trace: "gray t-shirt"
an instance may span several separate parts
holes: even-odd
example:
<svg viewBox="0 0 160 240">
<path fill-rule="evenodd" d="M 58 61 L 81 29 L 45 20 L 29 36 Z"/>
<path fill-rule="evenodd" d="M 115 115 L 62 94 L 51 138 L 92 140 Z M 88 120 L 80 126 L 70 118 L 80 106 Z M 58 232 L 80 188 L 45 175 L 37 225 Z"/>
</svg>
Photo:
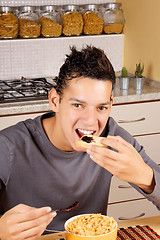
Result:
<svg viewBox="0 0 160 240">
<path fill-rule="evenodd" d="M 5 129 L 0 132 L 0 150 L 1 154 L 0 161 L 0 215 L 4 214 L 6 211 L 20 203 L 26 204 L 30 206 L 37 207 L 49 206 L 53 209 L 64 208 L 68 207 L 76 201 L 80 201 L 80 206 L 69 212 L 59 212 L 47 228 L 54 229 L 63 230 L 65 221 L 72 216 L 85 213 L 99 213 L 106 214 L 110 184 L 112 174 L 92 161 L 86 152 L 65 152 L 58 149 L 51 144 L 42 126 L 42 119 L 49 117 L 53 117 L 53 113 L 49 113 L 36 118 L 27 120 Z M 114 135 L 119 135 L 133 145 L 141 155 L 146 163 L 154 169 L 156 184 L 154 192 L 147 195 L 140 189 L 132 184 L 135 188 L 150 200 L 159 208 L 160 206 L 160 167 L 151 160 L 145 153 L 142 146 L 140 146 L 132 136 L 123 129 L 119 127 L 113 118 L 109 118 L 107 125 L 101 136 Z"/>
</svg>

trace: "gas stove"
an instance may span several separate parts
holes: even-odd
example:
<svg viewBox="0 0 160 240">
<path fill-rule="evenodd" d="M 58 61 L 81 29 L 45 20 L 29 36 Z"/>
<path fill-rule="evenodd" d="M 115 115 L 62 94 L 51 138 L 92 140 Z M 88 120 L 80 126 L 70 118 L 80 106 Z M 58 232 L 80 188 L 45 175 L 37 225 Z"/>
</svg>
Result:
<svg viewBox="0 0 160 240">
<path fill-rule="evenodd" d="M 40 78 L 30 79 L 22 77 L 20 80 L 6 80 L 4 81 L 0 80 L 0 103 L 20 102 L 21 101 L 30 101 L 47 99 L 48 97 L 49 91 L 55 86 L 55 82 L 54 78 Z"/>
</svg>

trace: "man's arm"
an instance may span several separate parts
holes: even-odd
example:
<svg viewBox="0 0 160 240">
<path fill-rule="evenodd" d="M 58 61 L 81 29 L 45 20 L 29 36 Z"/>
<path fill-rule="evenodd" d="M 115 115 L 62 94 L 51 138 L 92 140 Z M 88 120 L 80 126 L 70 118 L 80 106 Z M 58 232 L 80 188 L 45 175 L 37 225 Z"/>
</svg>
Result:
<svg viewBox="0 0 160 240">
<path fill-rule="evenodd" d="M 153 192 L 155 185 L 153 170 L 150 166 L 145 163 L 141 156 L 133 146 L 120 137 L 118 136 L 109 136 L 106 138 L 104 138 L 100 141 L 107 146 L 111 147 L 112 149 L 108 148 L 102 148 L 94 146 L 90 146 L 87 151 L 91 158 L 91 159 L 104 168 L 109 171 L 115 176 L 121 180 L 132 183 L 136 185 L 142 189 L 145 192 L 149 194 Z M 111 150 L 115 148 L 116 151 Z"/>
</svg>

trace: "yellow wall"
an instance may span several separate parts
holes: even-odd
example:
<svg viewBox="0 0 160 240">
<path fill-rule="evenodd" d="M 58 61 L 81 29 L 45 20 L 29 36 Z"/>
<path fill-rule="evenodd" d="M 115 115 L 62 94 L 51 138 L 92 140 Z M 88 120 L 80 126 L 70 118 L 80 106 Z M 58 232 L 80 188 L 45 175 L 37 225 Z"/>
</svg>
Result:
<svg viewBox="0 0 160 240">
<path fill-rule="evenodd" d="M 144 62 L 145 68 L 143 75 L 160 81 L 160 0 L 116 0 L 122 3 L 122 7 L 124 11 L 125 20 L 126 20 L 124 31 L 124 59 L 123 65 L 127 67 L 128 71 L 134 73 L 136 63 L 139 63 L 139 61 Z"/>
</svg>

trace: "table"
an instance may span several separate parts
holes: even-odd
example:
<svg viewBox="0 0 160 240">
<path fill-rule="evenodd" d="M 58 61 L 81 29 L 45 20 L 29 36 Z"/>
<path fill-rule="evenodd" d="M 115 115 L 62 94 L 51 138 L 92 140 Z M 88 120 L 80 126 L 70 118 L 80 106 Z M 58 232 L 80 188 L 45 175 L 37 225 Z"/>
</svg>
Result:
<svg viewBox="0 0 160 240">
<path fill-rule="evenodd" d="M 123 221 L 118 223 L 118 227 L 121 228 L 125 228 L 129 226 L 142 225 L 148 225 L 155 231 L 160 235 L 160 216 L 154 216 L 156 217 L 142 218 L 133 220 Z M 64 238 L 65 234 L 62 232 L 63 233 L 58 233 L 45 235 L 40 237 L 39 240 L 52 240 L 57 239 Z"/>
</svg>

